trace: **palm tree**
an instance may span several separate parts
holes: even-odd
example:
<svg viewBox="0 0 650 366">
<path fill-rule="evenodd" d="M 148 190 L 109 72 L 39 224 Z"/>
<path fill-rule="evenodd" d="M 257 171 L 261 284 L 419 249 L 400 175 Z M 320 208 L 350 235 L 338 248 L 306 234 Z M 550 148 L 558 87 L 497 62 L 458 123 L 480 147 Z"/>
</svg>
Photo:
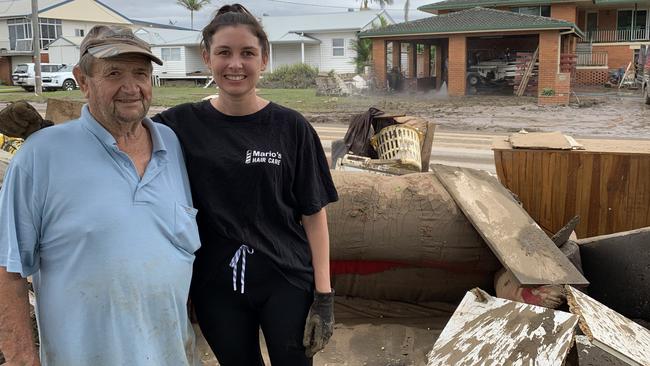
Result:
<svg viewBox="0 0 650 366">
<path fill-rule="evenodd" d="M 378 3 L 382 9 L 387 5 L 393 5 L 394 1 L 395 0 L 361 0 L 361 3 L 360 10 L 365 10 L 369 9 L 368 7 L 368 3 L 374 3 L 372 2 Z"/>
<path fill-rule="evenodd" d="M 204 5 L 208 4 L 212 1 L 210 0 L 177 0 L 177 4 L 185 8 L 191 12 L 191 29 L 195 29 L 193 27 L 193 12 L 195 11 L 199 11 Z"/>
<path fill-rule="evenodd" d="M 405 22 L 408 22 L 408 15 L 410 4 L 410 0 L 406 0 L 404 10 L 404 14 Z"/>
</svg>

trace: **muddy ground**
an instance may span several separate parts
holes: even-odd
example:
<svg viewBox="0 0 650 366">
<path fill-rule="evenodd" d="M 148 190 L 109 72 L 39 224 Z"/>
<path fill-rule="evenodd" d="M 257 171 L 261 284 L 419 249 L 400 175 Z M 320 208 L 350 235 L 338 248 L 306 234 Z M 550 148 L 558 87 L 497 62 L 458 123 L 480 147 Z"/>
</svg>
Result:
<svg viewBox="0 0 650 366">
<path fill-rule="evenodd" d="M 598 88 L 576 90 L 571 96 L 569 106 L 537 106 L 537 98 L 529 97 L 482 95 L 475 95 L 463 97 L 448 97 L 430 93 L 394 94 L 340 98 L 332 97 L 338 103 L 325 103 L 319 111 L 301 111 L 312 123 L 349 123 L 351 115 L 362 112 L 373 106 L 387 112 L 394 112 L 422 116 L 435 122 L 440 129 L 453 130 L 495 132 L 514 132 L 523 128 L 529 131 L 561 131 L 574 137 L 629 138 L 650 139 L 650 106 L 644 104 L 640 91 Z M 152 106 L 150 110 L 151 115 L 167 108 Z M 35 107 L 44 114 L 45 103 L 34 103 Z M 7 104 L 0 101 L 0 109 Z"/>
<path fill-rule="evenodd" d="M 526 97 L 477 95 L 458 98 L 439 97 L 429 94 L 397 95 L 373 98 L 369 100 L 374 106 L 387 112 L 399 112 L 421 116 L 432 120 L 441 128 L 446 129 L 470 131 L 499 132 L 518 131 L 523 128 L 529 131 L 559 131 L 578 137 L 591 137 L 650 138 L 650 106 L 644 104 L 639 91 L 616 91 L 608 89 L 584 89 L 571 96 L 569 106 L 537 106 L 536 98 Z M 311 122 L 345 123 L 349 122 L 350 107 L 345 110 L 316 113 L 304 113 Z"/>
</svg>

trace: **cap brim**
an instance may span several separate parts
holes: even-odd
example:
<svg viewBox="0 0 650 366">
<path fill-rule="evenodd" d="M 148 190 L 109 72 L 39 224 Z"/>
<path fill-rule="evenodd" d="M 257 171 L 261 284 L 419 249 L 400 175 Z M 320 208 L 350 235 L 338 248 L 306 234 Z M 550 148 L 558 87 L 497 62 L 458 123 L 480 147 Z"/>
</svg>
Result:
<svg viewBox="0 0 650 366">
<path fill-rule="evenodd" d="M 113 57 L 124 54 L 131 53 L 140 54 L 148 57 L 154 62 L 159 65 L 163 65 L 163 61 L 154 55 L 149 51 L 137 46 L 128 44 L 106 44 L 108 45 L 103 45 L 89 48 L 88 51 L 91 55 L 97 58 L 108 58 Z"/>
</svg>

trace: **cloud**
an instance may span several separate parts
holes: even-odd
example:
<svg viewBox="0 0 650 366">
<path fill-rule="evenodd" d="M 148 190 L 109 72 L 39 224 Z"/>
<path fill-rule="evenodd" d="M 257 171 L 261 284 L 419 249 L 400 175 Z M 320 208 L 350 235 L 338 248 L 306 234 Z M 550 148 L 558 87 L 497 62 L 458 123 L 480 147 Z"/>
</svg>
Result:
<svg viewBox="0 0 650 366">
<path fill-rule="evenodd" d="M 254 14 L 258 16 L 265 14 L 272 16 L 344 12 L 348 7 L 357 10 L 361 4 L 358 0 L 329 0 L 325 2 L 321 0 L 246 0 L 234 1 L 212 0 L 212 2 L 199 11 L 194 13 L 194 29 L 200 29 L 208 23 L 218 8 L 223 5 L 238 2 L 244 5 Z M 177 4 L 175 0 L 140 0 L 136 1 L 128 0 L 101 0 L 106 4 L 121 13 L 130 18 L 165 24 L 172 22 L 177 25 L 190 28 L 190 12 Z M 429 14 L 418 11 L 417 7 L 438 1 L 436 0 L 411 0 L 409 15 L 410 20 L 426 17 Z M 403 11 L 405 0 L 395 0 L 393 5 L 387 6 L 389 14 L 398 22 L 403 21 L 405 15 Z M 378 9 L 379 5 L 372 3 L 371 7 Z"/>
</svg>

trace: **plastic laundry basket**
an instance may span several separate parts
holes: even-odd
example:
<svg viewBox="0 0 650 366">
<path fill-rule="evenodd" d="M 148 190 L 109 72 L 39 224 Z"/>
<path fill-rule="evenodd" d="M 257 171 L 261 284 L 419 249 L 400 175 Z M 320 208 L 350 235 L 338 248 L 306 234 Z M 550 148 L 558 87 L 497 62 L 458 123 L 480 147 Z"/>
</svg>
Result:
<svg viewBox="0 0 650 366">
<path fill-rule="evenodd" d="M 415 128 L 408 126 L 396 124 L 383 128 L 378 134 L 373 137 L 373 144 L 377 152 L 380 159 L 397 159 L 401 160 L 401 164 L 413 169 L 417 169 L 417 171 L 421 171 L 421 156 L 420 137 L 421 133 Z"/>
</svg>

